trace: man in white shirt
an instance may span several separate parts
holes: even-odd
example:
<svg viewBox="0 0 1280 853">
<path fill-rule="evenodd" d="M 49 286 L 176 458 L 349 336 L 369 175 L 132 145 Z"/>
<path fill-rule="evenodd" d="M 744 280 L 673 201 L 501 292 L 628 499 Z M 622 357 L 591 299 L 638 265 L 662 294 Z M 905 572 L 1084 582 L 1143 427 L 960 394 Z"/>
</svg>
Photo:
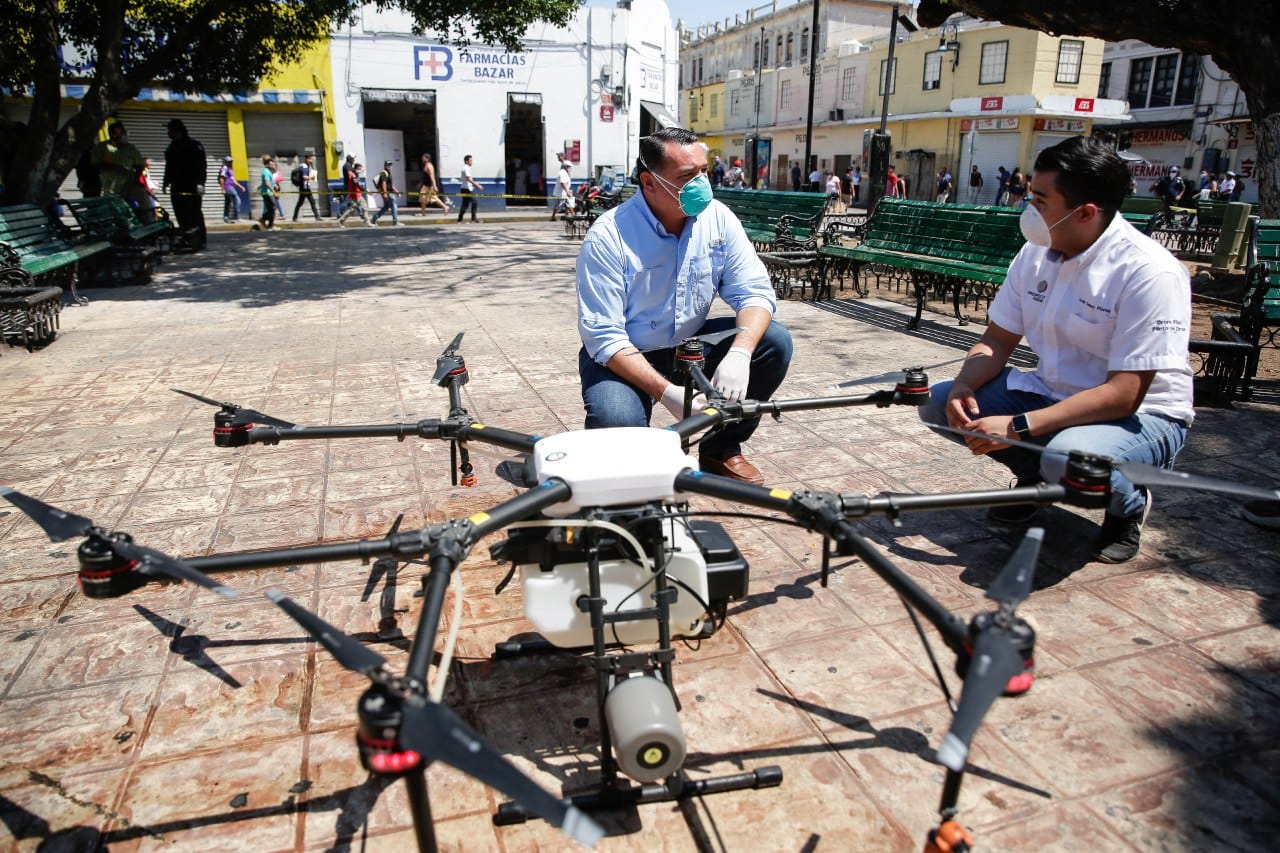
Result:
<svg viewBox="0 0 1280 853">
<path fill-rule="evenodd" d="M 1019 486 L 1062 479 L 1067 457 L 1011 447 L 1000 439 L 1019 439 L 1061 451 L 1074 450 L 1171 468 L 1193 419 L 1191 374 L 1187 359 L 1191 310 L 1187 269 L 1156 242 L 1138 232 L 1117 213 L 1129 185 L 1129 171 L 1113 150 L 1085 137 L 1073 137 L 1039 154 L 1030 186 L 1032 201 L 1022 213 L 1022 231 L 1029 241 L 1015 258 L 989 312 L 990 322 L 980 341 L 972 348 L 957 379 L 933 386 L 930 402 L 919 410 L 923 421 L 989 434 L 990 438 L 943 434 L 966 444 L 974 455 L 989 455 L 1012 470 Z M 1150 495 L 1113 469 L 1110 500 L 1092 559 L 1108 563 L 1124 563 L 1137 555 L 1142 526 L 1151 505 Z M 1037 510 L 1032 505 L 993 508 L 987 515 L 994 522 L 1011 525 L 1030 523 Z M 1024 336 L 1040 358 L 1033 373 L 1006 367 L 1011 352 Z"/>
<path fill-rule="evenodd" d="M 482 191 L 481 185 L 473 179 L 472 164 L 473 157 L 469 154 L 464 156 L 464 163 L 460 176 L 460 196 L 462 201 L 459 210 L 457 221 L 461 223 L 468 208 L 470 208 L 472 222 L 477 222 L 477 211 L 478 203 L 475 194 Z"/>
</svg>

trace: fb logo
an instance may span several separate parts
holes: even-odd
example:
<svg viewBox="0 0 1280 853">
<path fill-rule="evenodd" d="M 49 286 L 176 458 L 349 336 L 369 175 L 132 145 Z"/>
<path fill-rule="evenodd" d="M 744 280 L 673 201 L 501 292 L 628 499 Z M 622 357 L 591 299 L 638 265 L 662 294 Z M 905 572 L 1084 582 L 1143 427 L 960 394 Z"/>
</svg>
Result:
<svg viewBox="0 0 1280 853">
<path fill-rule="evenodd" d="M 446 81 L 452 78 L 452 52 L 448 47 L 415 45 L 413 49 L 414 53 L 414 80 L 423 80 L 423 68 L 427 69 L 427 79 L 434 81 Z"/>
</svg>

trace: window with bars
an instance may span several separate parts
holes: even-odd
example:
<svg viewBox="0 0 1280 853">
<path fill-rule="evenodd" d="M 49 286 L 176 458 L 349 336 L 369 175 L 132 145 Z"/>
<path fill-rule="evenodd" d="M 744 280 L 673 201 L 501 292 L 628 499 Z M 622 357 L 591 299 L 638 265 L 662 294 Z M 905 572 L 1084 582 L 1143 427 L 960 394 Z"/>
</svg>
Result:
<svg viewBox="0 0 1280 853">
<path fill-rule="evenodd" d="M 1009 41 L 1004 41 L 984 43 L 981 50 L 979 85 L 1005 83 L 1008 49 Z"/>
<path fill-rule="evenodd" d="M 761 46 L 760 41 L 756 40 L 754 44 L 753 53 L 754 60 L 753 67 L 758 68 L 761 66 L 761 56 L 760 52 Z"/>
<path fill-rule="evenodd" d="M 1097 95 L 1098 98 L 1106 98 L 1109 96 L 1112 68 L 1112 62 L 1105 62 L 1101 64 L 1098 90 Z"/>
<path fill-rule="evenodd" d="M 882 96 L 886 93 L 886 75 L 888 64 L 887 60 L 881 60 L 879 76 L 878 94 Z M 893 94 L 896 88 L 896 67 L 898 61 L 896 57 L 893 61 L 893 69 L 889 76 L 887 92 Z"/>
<path fill-rule="evenodd" d="M 1170 54 L 1156 57 L 1150 95 L 1148 102 L 1148 107 L 1166 107 L 1172 104 L 1173 91 L 1177 74 L 1178 54 Z"/>
<path fill-rule="evenodd" d="M 810 36 L 810 32 L 808 28 L 805 28 L 802 32 L 800 46 L 800 59 L 802 63 L 808 60 Z"/>
<path fill-rule="evenodd" d="M 729 115 L 732 117 L 736 117 L 740 114 L 741 95 L 739 91 L 734 91 L 730 94 L 729 109 Z"/>
<path fill-rule="evenodd" d="M 1199 83 L 1201 64 L 1201 56 L 1183 53 L 1182 60 L 1175 92 L 1174 103 L 1178 105 L 1193 104 L 1196 99 L 1196 93 Z"/>
<path fill-rule="evenodd" d="M 785 61 L 787 64 L 791 64 L 793 60 L 794 34 L 789 32 L 786 36 L 786 44 Z"/>
<path fill-rule="evenodd" d="M 709 113 L 709 117 L 713 119 L 718 117 L 718 99 L 719 97 L 717 93 L 712 93 L 710 96 Z"/>
<path fill-rule="evenodd" d="M 942 61 L 942 54 L 935 51 L 930 51 L 925 54 L 923 73 L 923 90 L 929 91 L 940 89 L 940 84 Z"/>
<path fill-rule="evenodd" d="M 1131 108 L 1145 108 L 1147 104 L 1153 61 L 1151 56 L 1134 60 L 1130 64 L 1126 97 L 1130 104 Z"/>
<path fill-rule="evenodd" d="M 1080 76 L 1084 46 L 1084 41 L 1064 39 L 1060 41 L 1056 76 L 1055 82 L 1061 84 L 1079 84 Z"/>
<path fill-rule="evenodd" d="M 855 98 L 857 91 L 857 69 L 853 67 L 842 69 L 841 99 L 844 101 L 849 101 Z"/>
<path fill-rule="evenodd" d="M 783 60 L 783 37 L 780 33 L 776 38 L 774 57 L 775 64 L 781 64 Z"/>
<path fill-rule="evenodd" d="M 785 81 L 781 82 L 780 101 L 779 108 L 783 110 L 789 109 L 791 105 L 791 81 Z"/>
<path fill-rule="evenodd" d="M 697 97 L 690 97 L 689 104 L 689 119 L 691 123 L 698 121 L 699 117 L 698 102 Z"/>
</svg>

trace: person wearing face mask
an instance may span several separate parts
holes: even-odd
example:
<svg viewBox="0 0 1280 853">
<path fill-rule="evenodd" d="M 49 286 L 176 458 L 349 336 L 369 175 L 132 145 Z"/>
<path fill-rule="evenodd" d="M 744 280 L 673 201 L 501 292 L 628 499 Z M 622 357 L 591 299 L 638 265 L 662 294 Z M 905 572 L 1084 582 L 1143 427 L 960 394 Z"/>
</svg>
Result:
<svg viewBox="0 0 1280 853">
<path fill-rule="evenodd" d="M 919 415 L 927 425 L 946 425 L 985 434 L 988 438 L 939 433 L 1011 468 L 1018 486 L 1061 481 L 1069 449 L 1171 469 L 1193 419 L 1192 378 L 1187 359 L 1191 313 L 1189 276 L 1185 267 L 1160 245 L 1136 230 L 1117 214 L 1130 178 L 1125 164 L 1111 148 L 1086 137 L 1074 137 L 1044 150 L 1037 158 L 1030 186 L 1032 199 L 1019 221 L 1027 243 L 1019 252 L 989 309 L 989 324 L 954 381 L 935 384 Z M 1149 493 L 1112 469 L 1110 501 L 1091 558 L 1104 563 L 1123 563 L 1138 555 L 1142 528 L 1153 503 Z M 989 520 L 1014 527 L 1031 523 L 1040 510 L 1032 504 L 990 509 Z M 1040 359 L 1032 372 L 1007 367 L 1009 356 L 1024 337 Z M 1036 443 L 1063 454 L 1039 454 L 1003 443 L 1006 438 Z"/>
<path fill-rule="evenodd" d="M 739 328 L 735 336 L 705 347 L 705 369 L 714 388 L 729 401 L 770 399 L 785 377 L 793 351 L 790 333 L 773 319 L 776 303 L 770 279 L 737 218 L 722 204 L 713 200 L 707 173 L 707 149 L 690 130 L 672 127 L 641 138 L 636 170 L 640 191 L 628 201 L 604 213 L 587 233 L 577 260 L 578 326 L 583 346 L 578 355 L 586 429 L 648 425 L 655 401 L 678 419 L 683 416 L 683 378 L 673 362 L 675 347 L 687 337 Z M 756 429 L 758 418 L 729 426 L 700 444 L 701 470 L 754 483 L 763 482 L 763 475 L 742 454 L 742 445 Z M 735 315 L 707 319 L 716 295 Z M 695 398 L 695 410 L 706 402 Z"/>
</svg>

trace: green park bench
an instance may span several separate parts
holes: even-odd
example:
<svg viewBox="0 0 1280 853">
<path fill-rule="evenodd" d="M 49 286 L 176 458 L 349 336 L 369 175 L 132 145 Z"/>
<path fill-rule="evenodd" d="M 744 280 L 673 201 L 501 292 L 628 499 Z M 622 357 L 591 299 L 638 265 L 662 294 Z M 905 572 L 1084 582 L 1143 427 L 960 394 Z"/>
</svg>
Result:
<svg viewBox="0 0 1280 853">
<path fill-rule="evenodd" d="M 1280 348 L 1280 271 L 1280 219 L 1257 220 L 1250 234 L 1244 299 L 1238 321 L 1241 336 L 1249 343 L 1251 349 L 1245 369 L 1241 397 L 1245 400 L 1251 399 L 1253 391 L 1252 383 L 1256 375 L 1260 353 L 1263 347 Z"/>
<path fill-rule="evenodd" d="M 565 228 L 565 236 L 574 239 L 582 239 L 598 217 L 605 209 L 595 204 L 585 210 L 576 210 L 573 215 L 563 216 Z M 624 184 L 619 189 L 615 207 L 627 201 L 636 194 L 639 186 L 632 184 Z"/>
<path fill-rule="evenodd" d="M 154 265 L 159 262 L 162 253 L 172 249 L 173 224 L 166 218 L 152 223 L 143 223 L 130 205 L 118 196 L 103 196 L 69 200 L 67 204 L 85 236 L 97 240 L 105 240 L 115 245 L 115 259 L 122 276 L 130 280 L 149 280 Z"/>
<path fill-rule="evenodd" d="M 818 250 L 821 267 L 820 296 L 830 297 L 832 280 L 849 276 L 860 296 L 870 292 L 860 279 L 864 269 L 875 276 L 877 289 L 883 284 L 900 290 L 908 284 L 915 289 L 916 311 L 907 328 L 917 328 L 926 299 L 950 297 L 955 315 L 962 325 L 968 321 L 961 313 L 961 302 L 984 300 L 988 305 L 1005 278 L 1008 266 L 1025 241 L 1019 227 L 1019 209 L 998 206 L 939 204 L 925 201 L 882 199 L 864 226 L 861 242 L 856 245 L 842 245 L 840 224 L 829 227 L 824 245 Z"/>
<path fill-rule="evenodd" d="M 714 190 L 715 198 L 729 208 L 741 222 L 748 237 L 759 251 L 816 249 L 821 221 L 827 206 L 826 193 L 816 193 L 720 188 Z"/>
<path fill-rule="evenodd" d="M 70 291 L 74 300 L 82 304 L 87 301 L 80 297 L 77 288 L 77 281 L 88 283 L 110 275 L 113 251 L 111 242 L 91 238 L 77 242 L 65 234 L 63 228 L 37 206 L 29 204 L 0 207 L 0 243 L 15 251 L 19 266 L 31 274 L 36 284 L 44 286 L 58 286 Z"/>
<path fill-rule="evenodd" d="M 1155 197 L 1135 196 L 1131 195 L 1126 197 L 1122 203 L 1120 210 L 1122 217 L 1143 233 L 1150 235 L 1165 224 L 1168 220 L 1168 210 L 1162 199 Z"/>
<path fill-rule="evenodd" d="M 16 251 L 0 244 L 0 333 L 11 347 L 20 343 L 29 352 L 52 341 L 57 334 L 63 291 L 59 286 L 36 286 L 30 273 L 23 269 Z"/>
<path fill-rule="evenodd" d="M 1214 253 L 1223 228 L 1224 220 L 1230 202 L 1215 200 L 1199 201 L 1195 209 L 1177 209 L 1156 237 L 1174 252 L 1196 255 L 1210 255 Z M 1251 206 L 1250 215 L 1257 215 L 1256 206 Z"/>
</svg>

